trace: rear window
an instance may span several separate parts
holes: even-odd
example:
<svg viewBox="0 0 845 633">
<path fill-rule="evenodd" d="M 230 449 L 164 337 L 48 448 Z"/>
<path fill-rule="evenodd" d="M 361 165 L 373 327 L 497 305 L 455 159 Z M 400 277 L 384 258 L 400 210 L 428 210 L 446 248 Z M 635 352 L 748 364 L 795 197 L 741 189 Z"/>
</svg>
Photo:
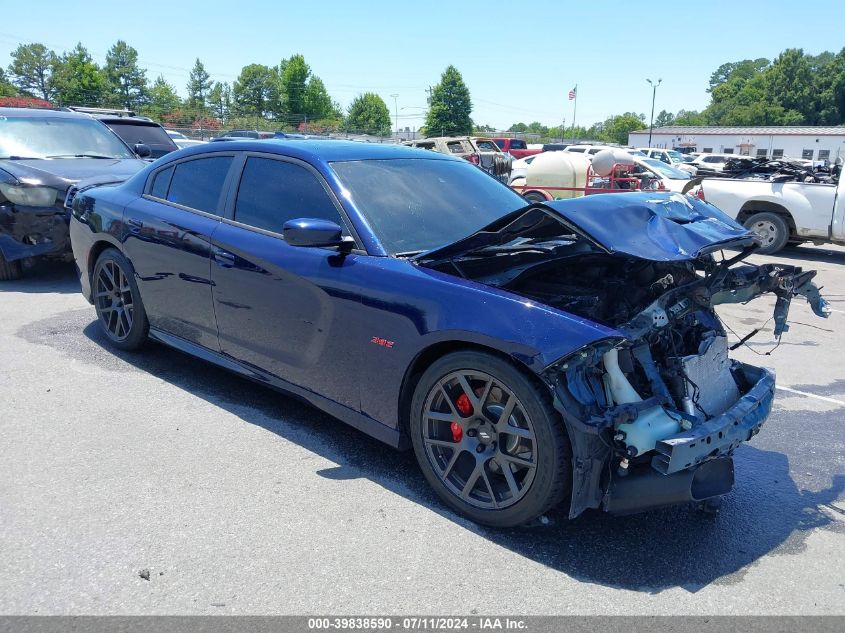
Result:
<svg viewBox="0 0 845 633">
<path fill-rule="evenodd" d="M 218 204 L 223 185 L 233 158 L 229 156 L 215 157 L 201 158 L 177 164 L 172 177 L 166 199 L 172 202 L 197 210 L 217 215 Z"/>
<path fill-rule="evenodd" d="M 460 141 L 453 141 L 447 143 L 447 149 L 452 153 L 465 153 L 465 149 Z"/>
<path fill-rule="evenodd" d="M 517 140 L 515 139 L 513 140 L 512 140 L 510 145 L 511 149 L 521 150 L 523 149 L 527 149 L 527 146 L 525 142 L 521 140 Z"/>
<path fill-rule="evenodd" d="M 498 152 L 497 146 L 491 141 L 477 141 L 476 144 L 480 151 L 489 151 Z"/>
<path fill-rule="evenodd" d="M 168 134 L 160 126 L 146 125 L 140 125 L 135 123 L 118 121 L 107 121 L 106 124 L 131 147 L 139 143 L 148 145 L 152 151 L 152 155 L 156 158 L 179 149 Z"/>
<path fill-rule="evenodd" d="M 577 148 L 570 147 L 566 148 L 566 151 L 572 152 L 581 153 L 585 152 L 585 148 Z"/>
<path fill-rule="evenodd" d="M 505 143 L 504 139 L 499 139 L 494 141 L 498 148 L 503 149 L 504 149 L 505 145 Z"/>
</svg>

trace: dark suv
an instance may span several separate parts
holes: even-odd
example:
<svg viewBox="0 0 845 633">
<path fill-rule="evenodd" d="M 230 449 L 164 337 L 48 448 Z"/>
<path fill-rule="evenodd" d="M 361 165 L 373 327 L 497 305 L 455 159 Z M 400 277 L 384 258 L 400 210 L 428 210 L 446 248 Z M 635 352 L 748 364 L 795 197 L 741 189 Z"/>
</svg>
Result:
<svg viewBox="0 0 845 633">
<path fill-rule="evenodd" d="M 21 273 L 21 261 L 34 256 L 71 260 L 68 230 L 68 209 L 65 205 L 78 190 L 98 185 L 122 182 L 147 164 L 114 132 L 99 121 L 86 114 L 68 111 L 0 107 L 0 280 L 17 279 Z"/>
<path fill-rule="evenodd" d="M 149 156 L 156 159 L 180 148 L 175 143 L 162 126 L 148 118 L 136 116 L 132 110 L 120 110 L 80 107 L 70 107 L 71 110 L 87 114 L 101 121 L 119 136 L 142 157 L 145 152 L 140 146 L 147 146 L 150 150 Z"/>
</svg>

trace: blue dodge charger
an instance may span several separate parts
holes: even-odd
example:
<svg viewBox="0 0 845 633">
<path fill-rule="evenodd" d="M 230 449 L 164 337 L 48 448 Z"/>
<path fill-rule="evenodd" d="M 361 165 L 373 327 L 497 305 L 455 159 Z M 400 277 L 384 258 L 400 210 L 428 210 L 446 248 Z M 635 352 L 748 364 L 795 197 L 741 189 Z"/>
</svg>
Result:
<svg viewBox="0 0 845 633">
<path fill-rule="evenodd" d="M 449 507 L 483 525 L 512 526 L 527 523 L 563 502 L 572 518 L 591 507 L 619 514 L 686 502 L 712 502 L 732 489 L 734 448 L 757 433 L 771 409 L 775 379 L 770 371 L 729 360 L 726 334 L 713 306 L 775 293 L 775 334 L 783 332 L 790 299 L 801 293 L 822 317 L 827 309 L 812 280 L 815 272 L 787 266 L 744 264 L 756 247 L 754 235 L 710 205 L 678 194 L 630 193 L 592 196 L 546 204 L 531 203 L 466 161 L 416 149 L 338 141 L 269 140 L 203 145 L 168 154 L 122 184 L 81 190 L 74 200 L 70 231 L 83 294 L 95 307 L 100 326 L 114 347 L 131 350 L 152 339 L 298 397 L 392 446 L 413 449 L 425 477 Z"/>
</svg>

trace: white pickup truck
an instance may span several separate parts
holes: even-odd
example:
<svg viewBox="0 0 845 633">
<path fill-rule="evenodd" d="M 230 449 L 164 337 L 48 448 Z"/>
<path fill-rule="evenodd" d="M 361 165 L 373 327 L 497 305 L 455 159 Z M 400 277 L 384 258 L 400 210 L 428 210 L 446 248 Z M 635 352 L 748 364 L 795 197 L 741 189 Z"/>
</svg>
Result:
<svg viewBox="0 0 845 633">
<path fill-rule="evenodd" d="M 830 243 L 845 244 L 845 179 L 840 177 L 838 185 L 830 184 L 794 182 L 775 182 L 760 180 L 705 178 L 701 182 L 698 195 L 759 235 L 762 242 L 760 253 L 774 253 L 790 243 L 811 242 L 817 244 Z"/>
</svg>

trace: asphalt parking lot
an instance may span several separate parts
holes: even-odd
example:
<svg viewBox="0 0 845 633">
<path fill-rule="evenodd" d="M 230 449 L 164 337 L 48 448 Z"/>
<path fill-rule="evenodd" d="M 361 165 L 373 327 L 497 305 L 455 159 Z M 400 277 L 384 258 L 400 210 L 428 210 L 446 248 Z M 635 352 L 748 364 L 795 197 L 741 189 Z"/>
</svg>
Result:
<svg viewBox="0 0 845 633">
<path fill-rule="evenodd" d="M 827 321 L 815 317 L 801 299 L 792 303 L 791 329 L 772 356 L 756 356 L 772 348 L 771 323 L 734 356 L 777 369 L 780 389 L 773 413 L 762 432 L 736 454 L 737 484 L 715 519 L 685 507 L 617 518 L 592 512 L 572 522 L 554 513 L 548 527 L 499 531 L 477 527 L 446 510 L 429 490 L 410 453 L 397 453 L 306 405 L 159 345 L 137 354 L 114 353 L 99 334 L 93 308 L 81 297 L 70 266 L 43 266 L 28 272 L 24 280 L 0 285 L 0 613 L 7 614 L 738 614 L 845 614 L 845 249 L 803 246 L 772 258 L 816 269 L 834 312 Z M 719 312 L 740 336 L 769 319 L 772 302 L 759 300 L 747 306 L 728 306 Z"/>
</svg>

